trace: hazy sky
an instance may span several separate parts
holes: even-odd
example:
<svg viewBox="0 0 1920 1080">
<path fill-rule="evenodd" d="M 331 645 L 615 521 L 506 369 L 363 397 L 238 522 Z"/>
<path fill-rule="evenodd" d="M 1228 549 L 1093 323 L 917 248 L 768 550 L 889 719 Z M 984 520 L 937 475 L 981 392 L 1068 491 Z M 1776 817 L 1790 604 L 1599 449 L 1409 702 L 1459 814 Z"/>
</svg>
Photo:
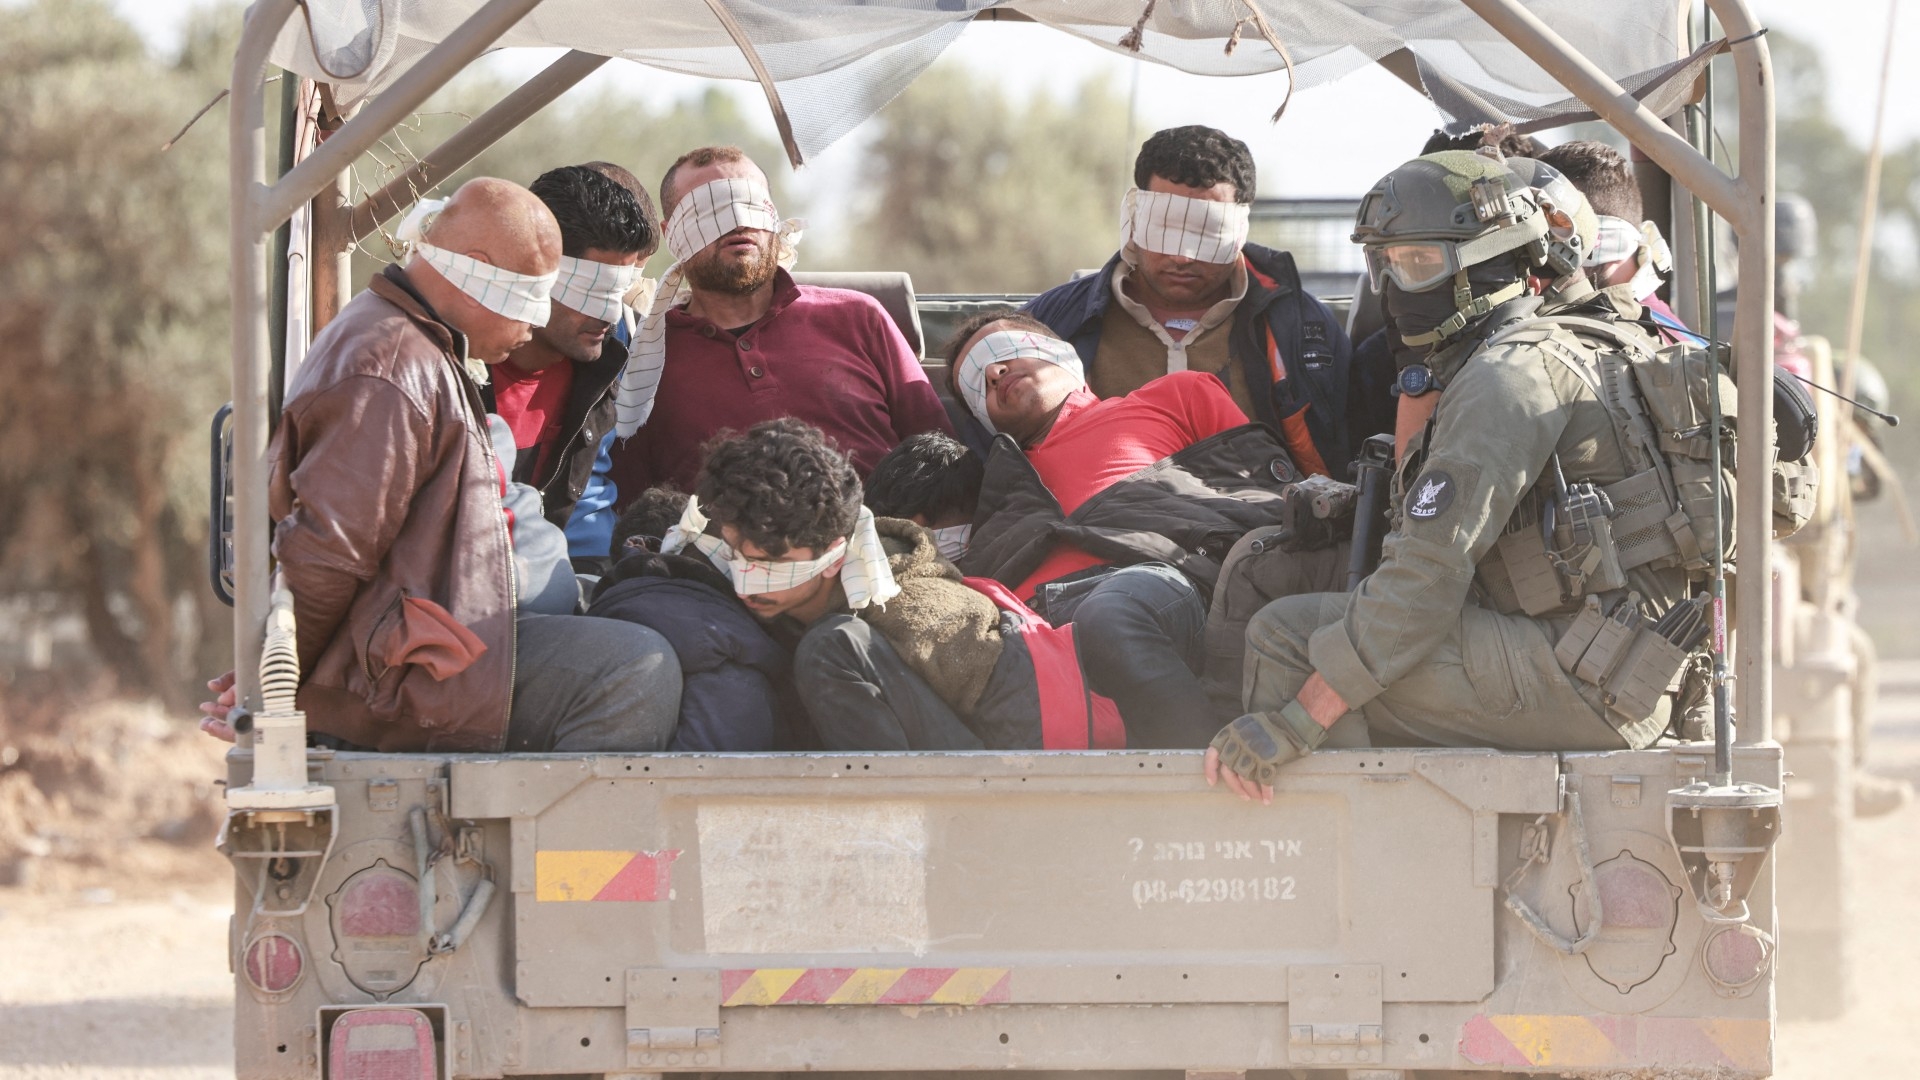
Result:
<svg viewBox="0 0 1920 1080">
<path fill-rule="evenodd" d="M 1228 80 L 1190 76 L 1153 64 L 1136 65 L 1101 48 L 1042 27 L 996 24 L 970 27 L 940 61 L 992 72 L 1005 84 L 1062 91 L 1094 73 L 1108 73 L 1123 93 L 1136 67 L 1139 75 L 1136 141 L 1157 128 L 1182 123 L 1207 122 L 1246 140 L 1256 153 L 1263 194 L 1356 194 L 1412 152 L 1436 124 L 1436 115 L 1422 99 L 1377 68 L 1367 68 L 1341 81 L 1299 93 L 1278 125 L 1267 120 L 1285 92 L 1283 74 Z M 1864 141 L 1871 127 L 1888 8 L 1885 0 L 1749 0 L 1761 20 L 1814 42 L 1824 55 L 1843 122 Z M 1907 4 L 1895 38 L 1894 72 L 1888 119 L 1889 139 L 1920 138 L 1920 8 Z M 856 169 L 859 130 L 812 162 L 796 186 L 812 196 L 814 217 L 833 214 L 822 194 L 839 189 Z M 618 61 L 593 76 L 589 83 L 618 84 L 639 93 L 686 95 L 706 85 L 700 81 Z M 195 0 L 117 0 L 120 9 L 162 44 L 170 43 Z M 546 61 L 540 55 L 497 54 L 484 62 L 531 72 Z M 755 86 L 735 84 L 751 104 L 750 113 L 764 118 L 767 110 Z M 1128 153 L 1116 135 L 1116 156 Z"/>
</svg>

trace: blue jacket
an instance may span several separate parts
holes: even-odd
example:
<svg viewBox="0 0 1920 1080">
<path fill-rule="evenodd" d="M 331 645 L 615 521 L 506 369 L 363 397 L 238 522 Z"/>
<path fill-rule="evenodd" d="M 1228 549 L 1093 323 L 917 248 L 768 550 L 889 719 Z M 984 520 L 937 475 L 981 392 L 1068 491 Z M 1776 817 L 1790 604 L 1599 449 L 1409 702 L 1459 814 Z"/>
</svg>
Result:
<svg viewBox="0 0 1920 1080">
<path fill-rule="evenodd" d="M 583 491 L 574 504 L 565 528 L 569 549 L 576 570 L 583 572 L 595 571 L 608 564 L 611 542 L 618 516 L 614 508 L 618 490 L 610 477 L 611 467 L 610 451 L 616 433 L 609 429 L 603 437 Z"/>
<path fill-rule="evenodd" d="M 621 559 L 597 586 L 588 615 L 629 621 L 655 630 L 671 643 L 682 667 L 683 686 L 679 722 L 667 750 L 694 752 L 763 752 L 781 748 L 790 656 L 772 640 L 734 595 L 730 584 L 703 559 L 638 552 Z"/>
<path fill-rule="evenodd" d="M 1248 243 L 1243 251 L 1250 275 L 1247 294 L 1235 311 L 1228 345 L 1233 362 L 1240 364 L 1247 385 L 1255 388 L 1256 419 L 1281 432 L 1295 460 L 1305 465 L 1318 456 L 1332 477 L 1344 480 L 1358 444 L 1370 433 L 1381 406 L 1373 398 L 1385 399 L 1386 416 L 1391 417 L 1390 383 L 1376 387 L 1355 375 L 1348 337 L 1332 311 L 1302 288 L 1291 254 Z M 1024 310 L 1073 345 L 1090 374 L 1094 370 L 1105 315 L 1112 300 L 1110 282 L 1121 257 L 1117 252 L 1099 272 L 1056 287 L 1031 300 Z M 1278 385 L 1273 380 L 1273 353 L 1276 348 L 1288 374 Z"/>
</svg>

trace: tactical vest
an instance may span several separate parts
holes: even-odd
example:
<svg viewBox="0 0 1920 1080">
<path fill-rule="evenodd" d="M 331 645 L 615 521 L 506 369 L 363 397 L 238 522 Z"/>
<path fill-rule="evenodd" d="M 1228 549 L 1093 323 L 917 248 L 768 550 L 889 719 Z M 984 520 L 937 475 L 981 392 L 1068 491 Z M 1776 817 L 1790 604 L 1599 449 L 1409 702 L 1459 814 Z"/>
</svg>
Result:
<svg viewBox="0 0 1920 1080">
<path fill-rule="evenodd" d="M 1555 646 L 1556 657 L 1567 672 L 1598 689 L 1620 722 L 1639 722 L 1655 714 L 1663 695 L 1678 692 L 1683 707 L 1704 688 L 1702 657 L 1711 619 L 1701 585 L 1713 575 L 1717 508 L 1722 555 L 1730 570 L 1734 559 L 1736 389 L 1716 349 L 1685 342 L 1657 348 L 1625 326 L 1569 314 L 1520 321 L 1489 338 L 1489 347 L 1546 329 L 1565 330 L 1575 339 L 1542 340 L 1541 349 L 1573 372 L 1608 410 L 1626 454 L 1628 476 L 1608 484 L 1566 483 L 1556 454 L 1534 489 L 1520 504 L 1475 577 L 1495 610 L 1538 617 L 1571 617 Z M 1720 469 L 1714 465 L 1714 438 L 1720 439 Z"/>
<path fill-rule="evenodd" d="M 1486 344 L 1493 346 L 1544 326 L 1568 330 L 1587 348 L 1546 350 L 1584 382 L 1613 417 L 1634 472 L 1624 479 L 1604 486 L 1576 485 L 1562 490 L 1550 468 L 1534 497 L 1525 502 L 1508 527 L 1498 548 L 1513 573 L 1521 608 L 1536 616 L 1585 595 L 1623 587 L 1626 573 L 1643 566 L 1653 570 L 1680 568 L 1691 582 L 1705 581 L 1712 571 L 1716 492 L 1720 501 L 1723 554 L 1731 571 L 1736 552 L 1733 534 L 1736 492 L 1733 423 L 1737 418 L 1737 391 L 1716 348 L 1683 342 L 1655 348 L 1618 324 L 1568 314 L 1528 320 L 1502 330 Z M 1818 474 L 1805 460 L 1781 461 L 1776 458 L 1770 479 L 1775 537 L 1787 535 L 1804 523 L 1810 511 Z M 1714 394 L 1722 416 L 1719 478 L 1713 474 Z M 1516 560 L 1530 545 L 1542 558 L 1558 585 L 1527 558 Z M 1541 539 L 1532 545 L 1507 539 L 1524 533 Z M 1543 516 L 1555 519 L 1538 529 Z"/>
</svg>

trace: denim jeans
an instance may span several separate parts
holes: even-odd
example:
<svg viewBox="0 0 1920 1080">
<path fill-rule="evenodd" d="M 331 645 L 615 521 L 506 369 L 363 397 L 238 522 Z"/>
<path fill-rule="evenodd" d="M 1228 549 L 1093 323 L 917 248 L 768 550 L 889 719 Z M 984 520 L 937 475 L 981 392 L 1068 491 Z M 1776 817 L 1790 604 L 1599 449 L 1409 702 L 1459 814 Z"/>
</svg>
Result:
<svg viewBox="0 0 1920 1080">
<path fill-rule="evenodd" d="M 1073 623 L 1081 667 L 1090 688 L 1118 704 L 1131 748 L 1204 748 L 1229 718 L 1217 715 L 1198 677 L 1205 661 L 1204 636 L 1207 610 L 1195 586 L 1177 569 L 1162 563 L 1147 563 L 1040 587 L 1037 597 L 1042 614 L 1053 624 Z"/>
</svg>

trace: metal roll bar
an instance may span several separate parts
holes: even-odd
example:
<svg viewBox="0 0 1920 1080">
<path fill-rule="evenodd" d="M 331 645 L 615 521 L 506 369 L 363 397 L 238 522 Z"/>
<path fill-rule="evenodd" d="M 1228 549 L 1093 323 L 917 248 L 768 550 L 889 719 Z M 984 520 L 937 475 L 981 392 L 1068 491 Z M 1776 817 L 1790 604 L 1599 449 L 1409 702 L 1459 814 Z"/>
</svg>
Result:
<svg viewBox="0 0 1920 1080">
<path fill-rule="evenodd" d="M 1739 432 L 1736 467 L 1745 495 L 1738 501 L 1736 535 L 1742 538 L 1734 608 L 1738 624 L 1736 711 L 1741 720 L 1736 743 L 1748 746 L 1771 741 L 1771 669 L 1765 643 L 1772 641 L 1769 469 L 1772 440 L 1772 349 L 1774 186 L 1774 107 L 1771 62 L 1759 26 L 1742 0 L 1706 0 L 1732 42 L 1741 120 L 1738 176 L 1730 178 L 1516 0 L 1461 0 L 1731 224 L 1739 238 L 1739 287 L 1733 342 L 1739 377 Z"/>
</svg>

